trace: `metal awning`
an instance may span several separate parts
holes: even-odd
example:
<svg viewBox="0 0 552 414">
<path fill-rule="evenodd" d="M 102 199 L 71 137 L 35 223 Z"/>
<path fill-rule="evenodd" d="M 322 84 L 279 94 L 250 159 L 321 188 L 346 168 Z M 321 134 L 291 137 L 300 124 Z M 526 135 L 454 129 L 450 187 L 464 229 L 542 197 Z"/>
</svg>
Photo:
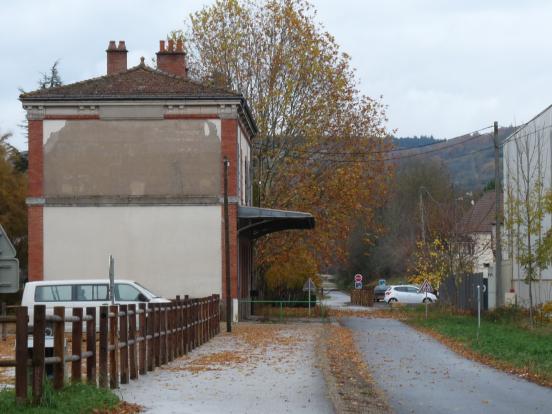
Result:
<svg viewBox="0 0 552 414">
<path fill-rule="evenodd" d="M 314 217 L 309 213 L 253 207 L 239 206 L 238 211 L 239 227 L 238 231 L 240 237 L 244 237 L 253 240 L 270 233 L 290 229 L 313 229 L 315 225 Z"/>
</svg>

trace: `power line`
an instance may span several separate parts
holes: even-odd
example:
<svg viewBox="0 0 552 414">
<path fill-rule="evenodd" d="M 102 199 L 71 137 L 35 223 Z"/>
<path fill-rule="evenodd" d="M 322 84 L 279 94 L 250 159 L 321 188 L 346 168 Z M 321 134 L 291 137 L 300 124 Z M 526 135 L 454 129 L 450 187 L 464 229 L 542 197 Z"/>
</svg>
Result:
<svg viewBox="0 0 552 414">
<path fill-rule="evenodd" d="M 310 160 L 315 158 L 314 156 L 320 155 L 343 156 L 363 156 L 383 154 L 393 154 L 393 153 L 409 151 L 414 153 L 402 156 L 383 159 L 362 159 L 354 160 L 326 159 L 330 161 L 341 162 L 351 161 L 349 162 L 380 161 L 391 161 L 406 158 L 416 157 L 440 151 L 444 151 L 491 134 L 473 135 L 486 129 L 492 128 L 492 126 L 488 127 L 485 127 L 460 136 L 474 135 L 455 143 L 446 145 L 446 141 L 435 142 L 428 144 L 422 145 L 418 147 L 410 148 L 401 148 L 389 150 L 367 151 L 334 151 L 320 150 L 314 151 L 298 149 L 292 151 L 307 154 L 304 156 L 292 154 L 286 154 L 286 156 L 298 159 Z M 442 145 L 441 147 L 429 151 L 415 152 L 417 149 L 435 145 Z"/>
<path fill-rule="evenodd" d="M 441 151 L 447 150 L 453 147 L 466 143 L 469 140 L 464 140 L 464 141 L 450 145 L 446 147 L 433 150 L 393 157 L 377 159 L 378 158 L 362 158 L 350 159 L 328 158 L 296 155 L 292 154 L 288 154 L 287 157 L 301 160 L 310 161 L 326 161 L 338 163 L 354 163 L 377 162 L 381 162 L 396 161 L 421 156 L 423 156 Z M 449 157 L 443 161 L 449 161 L 468 156 L 493 149 L 491 147 L 487 147 L 479 150 L 472 151 L 468 153 L 458 155 L 453 157 Z M 490 134 L 485 134 L 483 135 L 477 136 L 477 138 L 484 137 L 485 135 L 490 136 Z M 315 155 L 325 155 L 325 152 L 320 152 Z M 364 155 L 371 155 L 375 153 L 368 152 Z"/>
</svg>

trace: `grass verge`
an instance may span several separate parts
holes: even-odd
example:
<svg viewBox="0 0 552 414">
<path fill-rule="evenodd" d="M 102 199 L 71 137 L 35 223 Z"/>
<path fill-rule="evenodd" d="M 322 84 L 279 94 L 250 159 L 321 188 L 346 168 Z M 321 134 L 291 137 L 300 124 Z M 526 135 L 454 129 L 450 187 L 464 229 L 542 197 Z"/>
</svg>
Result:
<svg viewBox="0 0 552 414">
<path fill-rule="evenodd" d="M 543 385 L 552 386 L 552 330 L 546 326 L 534 329 L 529 329 L 523 324 L 511 318 L 497 316 L 496 312 L 482 318 L 479 336 L 477 338 L 477 318 L 471 315 L 455 314 L 449 310 L 436 307 L 431 307 L 428 319 L 425 319 L 423 307 L 412 309 L 406 309 L 402 311 L 405 321 L 411 325 L 430 334 L 461 354 L 484 363 L 528 379 Z"/>
<path fill-rule="evenodd" d="M 59 391 L 54 391 L 50 383 L 46 381 L 43 399 L 41 405 L 21 404 L 16 403 L 15 398 L 15 393 L 13 389 L 5 390 L 0 391 L 0 413 L 58 414 L 111 414 L 136 413 L 140 411 L 140 407 L 122 402 L 119 399 L 112 391 L 98 388 L 85 384 L 71 384 Z"/>
</svg>

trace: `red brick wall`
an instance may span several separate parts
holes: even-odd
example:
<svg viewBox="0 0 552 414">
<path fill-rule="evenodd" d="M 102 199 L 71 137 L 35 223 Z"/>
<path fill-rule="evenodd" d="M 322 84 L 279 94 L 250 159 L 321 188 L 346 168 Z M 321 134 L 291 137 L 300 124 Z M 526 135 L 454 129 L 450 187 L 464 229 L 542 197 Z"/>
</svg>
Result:
<svg viewBox="0 0 552 414">
<path fill-rule="evenodd" d="M 187 73 L 185 61 L 184 54 L 166 53 L 167 54 L 159 53 L 157 55 L 157 69 L 161 70 L 161 71 L 185 78 L 187 77 Z"/>
<path fill-rule="evenodd" d="M 237 132 L 238 124 L 236 119 L 221 119 L 221 129 L 222 155 L 221 164 L 222 166 L 225 155 L 230 162 L 228 173 L 228 197 L 237 197 L 237 173 L 238 169 L 237 150 Z M 230 262 L 231 292 L 232 298 L 238 298 L 238 205 L 234 202 L 229 204 L 230 252 Z M 224 225 L 222 231 L 222 287 L 223 299 L 226 294 L 226 266 L 224 238 Z M 224 195 L 224 170 L 222 167 L 221 190 L 221 194 Z M 223 216 L 225 209 L 221 209 Z M 224 215 L 221 220 L 224 224 Z"/>
<path fill-rule="evenodd" d="M 29 120 L 28 125 L 29 158 L 28 181 L 28 197 L 43 197 L 43 124 L 42 120 Z M 43 280 L 43 206 L 28 206 L 28 276 L 30 281 Z"/>
<path fill-rule="evenodd" d="M 43 120 L 29 120 L 28 123 L 29 164 L 28 177 L 28 193 L 29 197 L 41 197 L 43 194 Z"/>
<path fill-rule="evenodd" d="M 43 206 L 28 206 L 28 275 L 29 281 L 43 280 Z"/>
<path fill-rule="evenodd" d="M 125 71 L 127 70 L 127 54 L 126 45 L 124 41 L 120 41 L 117 48 L 114 41 L 110 41 L 107 51 L 107 74 L 110 75 Z"/>
</svg>

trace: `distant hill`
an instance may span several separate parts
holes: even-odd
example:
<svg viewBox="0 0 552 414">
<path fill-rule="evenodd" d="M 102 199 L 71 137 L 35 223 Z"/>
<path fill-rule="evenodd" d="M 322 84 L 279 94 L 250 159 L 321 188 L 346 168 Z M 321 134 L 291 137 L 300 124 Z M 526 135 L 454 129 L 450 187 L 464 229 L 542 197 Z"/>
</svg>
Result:
<svg viewBox="0 0 552 414">
<path fill-rule="evenodd" d="M 494 151 L 492 131 L 489 133 L 477 133 L 465 135 L 446 140 L 440 140 L 430 136 L 410 137 L 392 138 L 396 149 L 404 149 L 404 151 L 395 152 L 394 156 L 404 159 L 420 158 L 422 159 L 427 157 L 439 160 L 447 167 L 455 185 L 467 191 L 481 191 L 489 181 L 494 180 Z M 514 127 L 499 128 L 499 138 L 501 142 L 514 132 Z"/>
<path fill-rule="evenodd" d="M 435 143 L 445 141 L 437 139 L 432 136 L 425 136 L 423 135 L 419 137 L 418 136 L 408 137 L 393 138 L 393 143 L 396 148 L 402 149 L 413 148 L 428 145 L 434 144 Z"/>
</svg>

